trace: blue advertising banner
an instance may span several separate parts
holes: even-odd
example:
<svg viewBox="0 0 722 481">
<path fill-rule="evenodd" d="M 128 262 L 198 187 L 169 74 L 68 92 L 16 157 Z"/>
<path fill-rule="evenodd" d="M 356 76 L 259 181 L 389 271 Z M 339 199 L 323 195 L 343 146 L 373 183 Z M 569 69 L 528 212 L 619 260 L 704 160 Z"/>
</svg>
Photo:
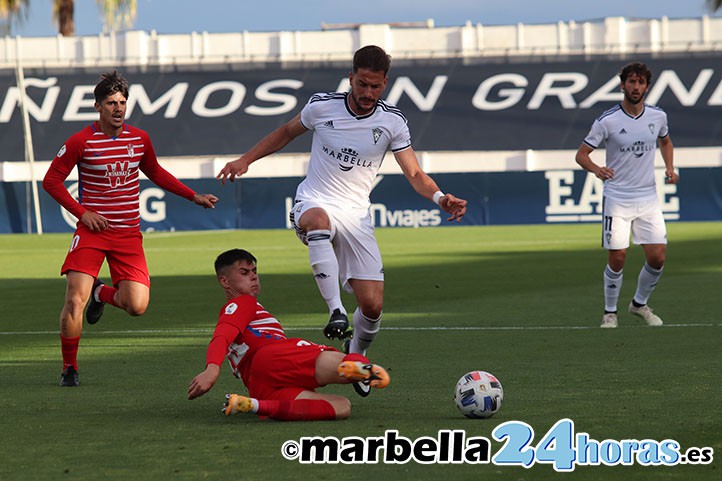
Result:
<svg viewBox="0 0 722 481">
<path fill-rule="evenodd" d="M 459 225 L 485 225 L 594 222 L 601 220 L 602 182 L 594 176 L 579 170 L 552 170 L 535 172 L 498 172 L 438 174 L 433 176 L 444 189 L 469 200 L 468 213 Z M 215 193 L 220 199 L 215 210 L 204 210 L 186 200 L 164 191 L 148 181 L 141 181 L 141 230 L 181 230 L 289 228 L 288 217 L 297 185 L 302 178 L 247 178 L 221 186 L 216 179 L 184 180 L 194 191 Z M 680 168 L 681 183 L 677 185 L 663 184 L 664 170 L 657 171 L 658 196 L 666 220 L 697 221 L 722 221 L 722 168 Z M 447 225 L 446 216 L 436 205 L 416 194 L 402 175 L 383 175 L 373 190 L 371 210 L 376 227 L 431 227 Z M 0 233 L 28 233 L 28 220 L 32 215 L 29 183 L 7 183 L 0 183 Z M 76 221 L 40 188 L 43 226 L 46 232 L 72 232 Z M 72 195 L 76 192 L 77 184 L 68 182 L 67 186 Z M 36 231 L 31 222 L 30 231 Z"/>
<path fill-rule="evenodd" d="M 604 56 L 521 62 L 438 60 L 413 64 L 398 62 L 393 65 L 384 97 L 389 103 L 397 105 L 408 119 L 414 148 L 419 151 L 461 151 L 577 149 L 596 117 L 621 100 L 618 72 L 627 61 L 641 61 L 648 64 L 655 75 L 646 102 L 660 106 L 668 113 L 671 136 L 676 147 L 718 146 L 722 135 L 722 55 L 678 57 L 640 55 L 626 60 Z M 272 63 L 262 68 L 236 68 L 232 65 L 210 66 L 206 72 L 193 67 L 127 69 L 124 73 L 131 83 L 126 122 L 150 133 L 158 156 L 235 155 L 246 151 L 266 134 L 294 117 L 315 92 L 346 91 L 349 66 L 332 65 L 288 68 Z M 28 69 L 25 73 L 29 111 L 37 160 L 51 160 L 68 137 L 98 118 L 92 93 L 101 71 Z M 22 161 L 24 157 L 23 131 L 14 71 L 0 71 L 0 161 Z M 287 146 L 285 152 L 309 152 L 311 136 L 306 134 Z"/>
</svg>

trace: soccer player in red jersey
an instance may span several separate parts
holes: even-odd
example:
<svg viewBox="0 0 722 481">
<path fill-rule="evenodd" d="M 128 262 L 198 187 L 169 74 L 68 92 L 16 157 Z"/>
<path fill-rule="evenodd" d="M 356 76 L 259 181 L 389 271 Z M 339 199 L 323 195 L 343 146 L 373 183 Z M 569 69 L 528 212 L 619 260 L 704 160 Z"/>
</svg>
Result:
<svg viewBox="0 0 722 481">
<path fill-rule="evenodd" d="M 214 264 L 219 282 L 225 293 L 227 302 L 220 311 L 219 319 L 206 353 L 206 368 L 190 382 L 187 399 L 192 400 L 206 393 L 213 387 L 219 376 L 221 363 L 227 358 L 234 375 L 243 381 L 249 392 L 249 397 L 229 393 L 223 411 L 226 415 L 248 412 L 278 420 L 325 420 L 344 419 L 350 416 L 350 401 L 341 395 L 317 393 L 316 388 L 329 384 L 342 384 L 354 382 L 363 382 L 374 388 L 385 388 L 391 379 L 382 367 L 372 364 L 362 354 L 343 354 L 334 348 L 297 338 L 287 338 L 281 325 L 257 300 L 260 290 L 255 257 L 243 249 L 232 249 L 219 255 Z"/>
<path fill-rule="evenodd" d="M 106 303 L 124 310 L 133 316 L 143 315 L 148 305 L 150 280 L 140 232 L 140 170 L 157 185 L 204 208 L 213 208 L 218 199 L 212 194 L 197 194 L 159 165 L 148 133 L 124 123 L 129 83 L 115 71 L 102 75 L 94 90 L 95 108 L 99 115 L 98 120 L 69 138 L 56 155 L 43 181 L 43 187 L 59 204 L 79 219 L 61 274 L 66 276 L 67 285 L 64 305 L 60 315 L 60 331 L 63 368 L 60 386 L 78 386 L 77 352 L 82 329 L 83 310 L 90 299 L 86 317 L 91 325 L 99 320 Z M 64 181 L 77 165 L 79 175 L 80 201 L 76 201 L 64 186 Z M 108 262 L 113 286 L 106 285 L 96 277 L 105 258 Z"/>
</svg>

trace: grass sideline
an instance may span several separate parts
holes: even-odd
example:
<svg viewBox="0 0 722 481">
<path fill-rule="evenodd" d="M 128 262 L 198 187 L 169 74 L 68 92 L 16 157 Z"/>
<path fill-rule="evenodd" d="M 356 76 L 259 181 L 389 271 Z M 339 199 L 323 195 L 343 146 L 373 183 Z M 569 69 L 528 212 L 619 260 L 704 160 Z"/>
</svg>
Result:
<svg viewBox="0 0 722 481">
<path fill-rule="evenodd" d="M 502 447 L 490 434 L 503 421 L 521 420 L 534 428 L 537 441 L 558 419 L 569 418 L 593 439 L 675 439 L 685 448 L 712 446 L 718 459 L 722 448 L 722 422 L 719 415 L 721 329 L 718 293 L 722 278 L 722 223 L 669 223 L 670 245 L 665 273 L 649 304 L 666 322 L 662 329 L 647 328 L 626 312 L 643 259 L 640 247 L 630 248 L 620 304 L 620 328 L 615 330 L 598 329 L 602 306 L 601 277 L 606 255 L 600 247 L 598 225 L 459 227 L 439 229 L 378 229 L 386 273 L 385 323 L 369 356 L 390 370 L 392 386 L 361 400 L 345 385 L 326 389 L 351 397 L 353 417 L 343 422 L 291 423 L 260 421 L 254 416 L 223 417 L 220 413 L 224 393 L 245 391 L 226 368 L 214 390 L 192 403 L 184 398 L 189 380 L 203 368 L 205 349 L 223 298 L 211 270 L 216 254 L 231 247 L 244 247 L 258 256 L 262 287 L 261 301 L 293 335 L 324 343 L 321 332 L 326 315 L 308 268 L 306 250 L 289 231 L 232 231 L 147 234 L 145 242 L 153 283 L 150 309 L 139 319 L 109 308 L 100 324 L 85 327 L 79 355 L 81 386 L 77 389 L 58 388 L 60 361 L 57 320 L 64 293 L 64 280 L 57 274 L 71 235 L 0 235 L 0 281 L 3 305 L 0 327 L 1 406 L 0 480 L 90 480 L 307 479 L 432 479 L 555 480 L 561 477 L 551 466 L 538 464 L 528 469 L 495 465 L 343 464 L 304 465 L 281 457 L 281 444 L 307 436 L 380 436 L 392 429 L 413 440 L 453 429 L 492 439 L 492 455 Z M 450 397 L 459 376 L 477 368 L 494 372 L 504 385 L 506 397 L 502 410 L 490 420 L 467 420 L 459 415 Z M 577 480 L 719 480 L 719 459 L 710 465 L 663 467 L 619 466 L 578 467 L 564 477 Z"/>
</svg>

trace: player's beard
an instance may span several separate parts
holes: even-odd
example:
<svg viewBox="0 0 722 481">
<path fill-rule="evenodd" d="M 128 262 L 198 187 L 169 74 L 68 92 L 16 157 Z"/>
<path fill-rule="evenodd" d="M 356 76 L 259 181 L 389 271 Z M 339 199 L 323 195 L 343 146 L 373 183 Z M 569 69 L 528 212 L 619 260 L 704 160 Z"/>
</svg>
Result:
<svg viewBox="0 0 722 481">
<path fill-rule="evenodd" d="M 644 93 L 639 94 L 638 98 L 635 99 L 632 95 L 625 90 L 626 91 L 623 91 L 625 99 L 627 102 L 635 106 L 642 102 L 643 102 L 645 96 Z"/>
<path fill-rule="evenodd" d="M 371 106 L 368 108 L 363 107 L 358 98 L 351 90 L 351 96 L 357 115 L 365 115 L 371 112 L 375 108 L 376 102 L 373 98 L 365 97 L 364 99 L 371 103 Z"/>
</svg>

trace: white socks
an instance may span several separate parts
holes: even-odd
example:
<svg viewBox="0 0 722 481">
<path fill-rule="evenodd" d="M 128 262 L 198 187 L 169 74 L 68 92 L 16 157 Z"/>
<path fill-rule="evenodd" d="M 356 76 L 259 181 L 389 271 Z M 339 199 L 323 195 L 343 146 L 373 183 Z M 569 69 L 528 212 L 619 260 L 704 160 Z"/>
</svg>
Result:
<svg viewBox="0 0 722 481">
<path fill-rule="evenodd" d="M 345 314 L 346 312 L 341 301 L 339 281 L 339 269 L 337 260 L 331 243 L 329 230 L 315 230 L 307 232 L 307 240 L 310 264 L 319 290 L 327 304 L 330 312 L 339 309 Z"/>
<path fill-rule="evenodd" d="M 623 275 L 623 271 L 615 272 L 607 265 L 605 268 L 603 277 L 604 281 L 605 312 L 617 312 L 617 305 L 622 285 Z"/>
<path fill-rule="evenodd" d="M 370 319 L 363 315 L 358 307 L 353 314 L 353 327 L 354 331 L 349 348 L 349 353 L 356 353 L 365 355 L 367 349 L 372 343 L 380 329 L 382 313 L 377 319 Z"/>
<path fill-rule="evenodd" d="M 646 262 L 639 274 L 637 287 L 633 300 L 640 305 L 645 305 L 659 281 L 662 274 L 663 268 L 658 270 L 651 267 Z"/>
</svg>

